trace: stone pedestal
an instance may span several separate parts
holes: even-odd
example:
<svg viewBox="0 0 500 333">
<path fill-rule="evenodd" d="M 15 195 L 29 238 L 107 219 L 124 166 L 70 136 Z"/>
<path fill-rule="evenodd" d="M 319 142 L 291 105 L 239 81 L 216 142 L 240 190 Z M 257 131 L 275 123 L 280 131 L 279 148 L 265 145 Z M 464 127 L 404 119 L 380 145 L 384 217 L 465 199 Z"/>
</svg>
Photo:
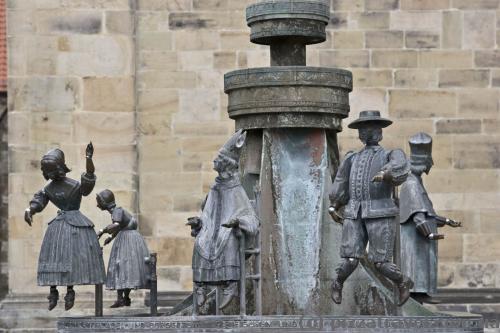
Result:
<svg viewBox="0 0 500 333">
<path fill-rule="evenodd" d="M 338 233 L 327 214 L 329 188 L 338 165 L 338 151 L 336 133 L 342 130 L 341 120 L 349 114 L 349 93 L 352 89 L 352 73 L 339 69 L 306 67 L 306 45 L 320 43 L 326 39 L 325 28 L 329 21 L 330 8 L 328 1 L 264 1 L 247 7 L 247 22 L 251 29 L 251 41 L 258 44 L 271 45 L 271 67 L 241 70 L 228 73 L 225 77 L 225 90 L 229 97 L 228 116 L 235 120 L 237 129 L 243 128 L 251 133 L 242 168 L 248 191 L 258 188 L 260 192 L 258 198 L 262 223 L 261 238 L 262 268 L 262 310 L 264 315 L 311 315 L 334 314 L 334 308 L 328 289 L 334 274 L 335 255 L 338 251 Z"/>
</svg>

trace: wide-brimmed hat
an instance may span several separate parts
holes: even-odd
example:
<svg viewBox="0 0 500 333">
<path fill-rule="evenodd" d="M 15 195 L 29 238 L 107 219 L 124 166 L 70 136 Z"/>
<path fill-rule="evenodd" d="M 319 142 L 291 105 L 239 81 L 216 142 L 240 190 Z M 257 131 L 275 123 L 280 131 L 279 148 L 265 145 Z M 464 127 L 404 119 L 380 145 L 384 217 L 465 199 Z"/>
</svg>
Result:
<svg viewBox="0 0 500 333">
<path fill-rule="evenodd" d="M 361 111 L 358 119 L 350 123 L 347 127 L 354 129 L 358 129 L 365 125 L 372 124 L 377 126 L 383 128 L 387 127 L 393 123 L 390 119 L 382 118 L 379 111 L 369 110 L 367 111 Z"/>
</svg>

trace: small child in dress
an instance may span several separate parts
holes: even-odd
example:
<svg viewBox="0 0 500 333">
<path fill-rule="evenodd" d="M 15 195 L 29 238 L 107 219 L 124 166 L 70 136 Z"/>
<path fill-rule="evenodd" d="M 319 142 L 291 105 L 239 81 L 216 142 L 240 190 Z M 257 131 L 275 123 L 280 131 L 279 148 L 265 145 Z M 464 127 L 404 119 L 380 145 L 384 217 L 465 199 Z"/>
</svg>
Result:
<svg viewBox="0 0 500 333">
<path fill-rule="evenodd" d="M 129 295 L 132 289 L 149 289 L 150 282 L 149 279 L 150 274 L 148 265 L 145 260 L 150 254 L 146 244 L 142 236 L 137 230 L 138 225 L 137 221 L 131 214 L 121 207 L 116 207 L 114 195 L 110 190 L 105 190 L 97 194 L 97 207 L 103 210 L 107 210 L 111 215 L 112 223 L 98 233 L 99 239 L 104 233 L 111 234 L 105 241 L 104 246 L 115 240 L 111 251 L 109 260 L 106 284 L 106 289 L 111 290 L 117 290 L 117 300 L 110 308 L 117 308 L 125 306 L 130 306 L 131 300 Z"/>
</svg>

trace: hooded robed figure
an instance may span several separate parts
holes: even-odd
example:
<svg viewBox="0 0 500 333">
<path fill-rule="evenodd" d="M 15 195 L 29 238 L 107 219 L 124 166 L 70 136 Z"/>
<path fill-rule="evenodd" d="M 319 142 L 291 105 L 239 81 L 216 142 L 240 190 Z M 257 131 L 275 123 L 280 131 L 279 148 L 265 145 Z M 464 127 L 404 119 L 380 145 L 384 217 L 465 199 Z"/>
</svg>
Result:
<svg viewBox="0 0 500 333">
<path fill-rule="evenodd" d="M 221 309 L 225 308 L 238 293 L 238 282 L 240 278 L 240 267 L 246 263 L 240 262 L 239 247 L 239 237 L 252 237 L 258 232 L 259 220 L 251 203 L 245 191 L 240 182 L 238 170 L 239 164 L 240 152 L 247 134 L 240 130 L 221 148 L 214 162 L 214 170 L 219 173 L 202 206 L 202 212 L 200 217 L 190 218 L 188 223 L 192 229 L 192 235 L 196 237 L 192 262 L 195 300 L 200 307 L 206 300 L 206 295 L 210 285 L 223 285 L 223 299 L 220 306 Z"/>
<path fill-rule="evenodd" d="M 432 152 L 432 137 L 425 133 L 418 133 L 409 139 L 411 172 L 406 182 L 402 184 L 400 192 L 400 202 L 401 266 L 403 273 L 409 276 L 414 282 L 414 286 L 411 290 L 412 297 L 420 301 L 424 301 L 431 295 L 436 293 L 437 285 L 437 268 L 438 254 L 436 241 L 445 237 L 437 233 L 437 228 L 447 225 L 458 228 L 461 224 L 445 217 L 438 216 L 435 211 L 424 186 L 422 178 L 422 173 L 429 173 L 433 165 Z"/>
<path fill-rule="evenodd" d="M 80 181 L 71 179 L 65 176 L 71 170 L 66 166 L 64 153 L 59 149 L 53 149 L 44 155 L 41 161 L 41 168 L 44 178 L 49 181 L 46 186 L 35 194 L 25 212 L 25 220 L 31 227 L 33 215 L 42 211 L 50 201 L 59 209 L 57 216 L 48 223 L 48 227 L 43 240 L 39 257 L 37 280 L 39 286 L 50 286 L 49 303 L 49 310 L 53 309 L 57 304 L 59 296 L 57 286 L 67 286 L 67 293 L 65 297 L 65 310 L 73 308 L 75 298 L 74 285 L 88 285 L 103 284 L 105 279 L 104 265 L 101 250 L 93 223 L 79 211 L 83 196 L 88 196 L 93 190 L 96 180 L 94 165 L 92 159 L 94 149 L 91 143 L 86 148 L 86 172 L 82 174 Z"/>
</svg>

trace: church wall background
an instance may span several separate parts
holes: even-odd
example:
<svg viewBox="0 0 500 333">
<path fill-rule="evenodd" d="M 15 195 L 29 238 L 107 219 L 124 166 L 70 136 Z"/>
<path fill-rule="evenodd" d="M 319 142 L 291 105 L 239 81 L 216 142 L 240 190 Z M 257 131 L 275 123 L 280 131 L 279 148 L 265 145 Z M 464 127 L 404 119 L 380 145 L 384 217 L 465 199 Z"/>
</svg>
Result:
<svg viewBox="0 0 500 333">
<path fill-rule="evenodd" d="M 239 68 L 269 65 L 269 48 L 250 44 L 243 10 L 252 0 L 10 0 L 8 4 L 9 96 L 8 134 L 9 174 L 8 204 L 9 290 L 13 293 L 44 293 L 36 284 L 36 266 L 41 240 L 48 221 L 55 213 L 53 206 L 36 217 L 32 229 L 25 224 L 22 215 L 32 194 L 45 184 L 39 169 L 40 156 L 51 147 L 58 146 L 64 150 L 74 178 L 84 170 L 84 148 L 90 139 L 94 144 L 97 181 L 96 192 L 107 187 L 114 190 L 119 204 L 139 215 L 141 232 L 146 236 L 151 250 L 159 252 L 160 290 L 190 290 L 192 241 L 189 229 L 183 225 L 187 217 L 195 215 L 215 175 L 211 169 L 214 155 L 233 130 L 233 123 L 226 114 L 227 99 L 222 90 L 224 73 Z M 327 42 L 308 48 L 308 65 L 346 68 L 353 71 L 355 88 L 351 96 L 351 119 L 364 109 L 378 109 L 396 122 L 384 134 L 383 144 L 388 147 L 407 147 L 407 139 L 419 130 L 433 135 L 435 167 L 425 181 L 437 211 L 464 222 L 463 229 L 446 229 L 446 239 L 440 242 L 440 285 L 447 287 L 500 287 L 500 31 L 500 0 L 333 0 Z M 106 225 L 109 217 L 96 209 L 93 194 L 82 203 L 82 211 L 100 228 Z M 342 154 L 361 146 L 354 132 L 346 129 L 340 136 Z"/>
</svg>

